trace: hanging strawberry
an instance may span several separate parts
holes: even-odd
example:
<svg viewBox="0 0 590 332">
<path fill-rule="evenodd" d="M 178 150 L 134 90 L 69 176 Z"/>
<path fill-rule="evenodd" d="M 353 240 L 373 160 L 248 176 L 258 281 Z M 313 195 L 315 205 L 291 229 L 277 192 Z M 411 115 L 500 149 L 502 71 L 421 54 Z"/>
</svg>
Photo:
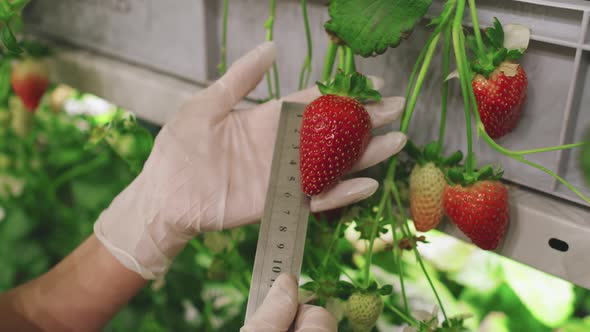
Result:
<svg viewBox="0 0 590 332">
<path fill-rule="evenodd" d="M 443 192 L 443 204 L 445 212 L 453 223 L 477 246 L 485 250 L 495 250 L 499 245 L 505 233 L 509 218 L 509 199 L 508 190 L 500 181 L 503 172 L 495 172 L 490 165 L 470 175 L 454 170 L 449 171 L 450 184 L 446 186 Z"/>
<path fill-rule="evenodd" d="M 458 164 L 463 158 L 463 154 L 459 151 L 455 153 L 449 158 L 443 159 L 440 155 L 437 142 L 432 142 L 420 150 L 411 143 L 406 143 L 406 151 L 416 160 L 416 164 L 412 170 L 409 181 L 410 201 L 410 208 L 412 219 L 417 230 L 422 232 L 426 232 L 437 227 L 444 215 L 442 194 L 444 189 L 447 184 L 443 170 L 447 167 Z"/>
<path fill-rule="evenodd" d="M 368 100 L 379 100 L 381 96 L 377 91 L 373 90 L 368 79 L 357 72 L 349 74 L 338 71 L 334 80 L 328 84 L 319 84 L 320 91 L 325 94 L 307 105 L 304 112 L 300 136 L 300 169 L 303 192 L 309 196 L 316 195 L 335 184 L 338 179 L 351 169 L 354 163 L 358 161 L 366 148 L 370 140 L 370 133 L 372 128 L 369 115 L 361 103 Z"/>
<path fill-rule="evenodd" d="M 473 39 L 468 39 L 471 48 L 476 55 L 470 66 L 475 74 L 472 80 L 472 84 L 481 119 L 487 133 L 491 138 L 500 138 L 514 130 L 519 123 L 527 96 L 527 88 L 528 84 L 526 72 L 522 66 L 518 63 L 528 45 L 531 31 L 527 28 L 519 25 L 508 25 L 503 27 L 498 19 L 495 19 L 494 26 L 485 30 L 485 46 L 476 45 Z"/>
<path fill-rule="evenodd" d="M 22 101 L 28 111 L 33 112 L 36 110 L 44 94 L 47 90 L 49 86 L 49 75 L 47 67 L 45 65 L 40 59 L 28 57 L 18 61 L 14 64 L 11 77 L 11 84 L 15 93 Z"/>
</svg>

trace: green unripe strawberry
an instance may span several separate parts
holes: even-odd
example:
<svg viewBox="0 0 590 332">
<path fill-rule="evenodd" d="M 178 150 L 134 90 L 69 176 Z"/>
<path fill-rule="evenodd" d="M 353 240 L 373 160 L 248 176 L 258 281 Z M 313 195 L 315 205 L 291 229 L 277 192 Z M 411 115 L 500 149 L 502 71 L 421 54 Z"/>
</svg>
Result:
<svg viewBox="0 0 590 332">
<path fill-rule="evenodd" d="M 349 321 L 354 332 L 370 332 L 376 324 L 378 319 L 382 313 L 384 305 L 382 298 L 377 292 L 354 292 L 349 298 L 345 304 L 344 313 Z"/>
</svg>

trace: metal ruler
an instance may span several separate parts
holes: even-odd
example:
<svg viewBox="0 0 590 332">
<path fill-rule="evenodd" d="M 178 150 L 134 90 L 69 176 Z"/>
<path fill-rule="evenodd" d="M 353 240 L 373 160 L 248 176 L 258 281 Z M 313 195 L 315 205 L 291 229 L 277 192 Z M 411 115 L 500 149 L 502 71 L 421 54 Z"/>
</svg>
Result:
<svg viewBox="0 0 590 332">
<path fill-rule="evenodd" d="M 282 273 L 288 273 L 298 277 L 300 273 L 306 236 L 308 219 L 310 211 L 309 199 L 301 192 L 299 170 L 299 134 L 305 105 L 284 102 L 282 106 L 279 125 L 277 133 L 270 178 L 263 217 L 261 222 L 246 315 L 246 322 L 262 303 L 274 281 Z"/>
</svg>

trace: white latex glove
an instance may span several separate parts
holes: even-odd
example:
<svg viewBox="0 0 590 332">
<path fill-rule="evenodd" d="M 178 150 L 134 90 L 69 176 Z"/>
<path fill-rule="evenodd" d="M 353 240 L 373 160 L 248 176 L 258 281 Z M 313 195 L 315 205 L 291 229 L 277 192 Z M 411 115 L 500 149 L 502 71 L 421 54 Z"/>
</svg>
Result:
<svg viewBox="0 0 590 332">
<path fill-rule="evenodd" d="M 310 305 L 299 305 L 298 300 L 298 287 L 294 278 L 286 273 L 278 277 L 274 283 L 263 303 L 240 331 L 241 332 L 287 332 L 292 325 L 294 332 L 337 332 L 337 321 L 327 310 L 321 307 Z"/>
<path fill-rule="evenodd" d="M 232 111 L 233 107 L 255 87 L 275 60 L 276 50 L 272 41 L 261 45 L 237 61 L 222 78 L 208 88 L 194 95 L 161 130 L 142 172 L 111 204 L 100 216 L 94 227 L 95 235 L 123 265 L 150 280 L 166 274 L 172 260 L 193 236 L 205 231 L 216 231 L 252 223 L 260 219 L 263 211 L 268 183 L 281 102 L 274 100 L 248 110 Z M 376 191 L 378 184 L 374 179 L 360 178 L 341 182 L 329 191 L 311 199 L 311 209 L 315 212 L 344 206 L 366 198 Z M 362 158 L 353 169 L 358 170 L 374 165 L 400 151 L 406 143 L 406 137 L 399 132 L 373 138 Z M 366 105 L 375 128 L 400 118 L 404 101 L 402 97 L 384 98 L 382 102 Z M 320 95 L 316 87 L 290 95 L 284 100 L 308 103 Z"/>
</svg>

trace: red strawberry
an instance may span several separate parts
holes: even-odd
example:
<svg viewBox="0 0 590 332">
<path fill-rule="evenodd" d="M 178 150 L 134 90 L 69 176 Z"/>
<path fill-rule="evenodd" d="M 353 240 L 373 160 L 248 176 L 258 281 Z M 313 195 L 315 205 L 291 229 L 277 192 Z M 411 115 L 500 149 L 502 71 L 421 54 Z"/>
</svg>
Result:
<svg viewBox="0 0 590 332">
<path fill-rule="evenodd" d="M 417 164 L 412 171 L 410 177 L 410 208 L 414 225 L 418 231 L 425 232 L 437 227 L 441 220 L 444 214 L 442 200 L 442 193 L 446 185 L 445 175 L 434 163 L 430 162 L 422 166 Z"/>
<path fill-rule="evenodd" d="M 334 184 L 343 175 L 350 170 L 354 163 L 358 161 L 370 141 L 371 124 L 369 115 L 365 109 L 356 99 L 349 97 L 327 94 L 316 99 L 305 108 L 300 136 L 300 168 L 302 183 L 302 189 L 305 194 L 310 196 L 318 194 Z"/>
<path fill-rule="evenodd" d="M 443 195 L 443 204 L 445 212 L 456 226 L 479 247 L 485 250 L 492 250 L 496 249 L 504 235 L 509 216 L 508 193 L 507 189 L 501 182 L 494 180 L 485 180 L 476 182 L 467 186 L 455 185 L 451 186 L 447 185 L 444 190 Z"/>
<path fill-rule="evenodd" d="M 474 77 L 472 83 L 481 119 L 486 131 L 491 138 L 499 138 L 511 132 L 517 125 L 520 119 L 525 101 L 527 96 L 527 76 L 524 70 L 520 65 L 508 62 L 503 62 L 490 74 L 487 80 L 481 73 Z"/>
<path fill-rule="evenodd" d="M 25 106 L 30 112 L 34 112 L 38 106 L 42 97 L 49 87 L 48 70 L 42 62 L 37 59 L 27 58 L 14 65 L 11 78 L 11 84 L 16 95 L 19 96 Z"/>
</svg>

